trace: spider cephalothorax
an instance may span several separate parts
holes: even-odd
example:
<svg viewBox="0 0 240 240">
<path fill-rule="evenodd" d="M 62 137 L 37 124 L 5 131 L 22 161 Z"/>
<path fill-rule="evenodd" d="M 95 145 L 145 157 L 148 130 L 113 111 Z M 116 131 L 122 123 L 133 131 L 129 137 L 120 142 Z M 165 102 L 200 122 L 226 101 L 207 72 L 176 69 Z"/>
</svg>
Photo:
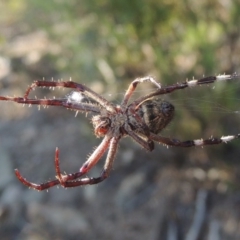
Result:
<svg viewBox="0 0 240 240">
<path fill-rule="evenodd" d="M 45 81 L 35 81 L 27 90 L 24 97 L 6 97 L 0 96 L 0 100 L 5 101 L 12 101 L 24 104 L 31 104 L 47 106 L 59 106 L 81 112 L 89 113 L 93 113 L 92 121 L 94 128 L 95 135 L 98 137 L 104 137 L 102 141 L 82 166 L 79 171 L 69 174 L 62 174 L 60 170 L 59 161 L 59 151 L 57 147 L 55 154 L 55 159 L 56 179 L 42 184 L 37 184 L 30 182 L 23 178 L 19 171 L 15 170 L 16 175 L 22 183 L 32 188 L 39 190 L 44 190 L 59 184 L 64 187 L 74 187 L 89 184 L 96 184 L 108 177 L 114 161 L 118 144 L 121 138 L 128 135 L 132 138 L 144 148 L 149 151 L 154 150 L 154 141 L 165 145 L 183 147 L 211 145 L 227 142 L 240 137 L 240 134 L 225 136 L 218 138 L 214 138 L 183 141 L 164 137 L 158 134 L 163 130 L 172 119 L 174 115 L 174 106 L 168 102 L 161 99 L 159 95 L 167 94 L 173 91 L 205 84 L 209 84 L 217 81 L 230 80 L 240 77 L 236 74 L 224 75 L 204 77 L 198 80 L 194 79 L 192 80 L 163 87 L 151 77 L 137 78 L 130 84 L 120 105 L 114 105 L 84 85 L 70 81 L 63 82 Z M 29 94 L 35 87 L 60 87 L 73 89 L 88 99 L 86 102 L 74 100 L 74 97 L 59 99 L 33 99 L 29 98 Z M 147 81 L 157 86 L 156 91 L 139 98 L 128 104 L 129 100 L 138 84 Z M 108 148 L 108 153 L 103 170 L 100 176 L 95 178 L 83 177 L 101 158 Z"/>
</svg>

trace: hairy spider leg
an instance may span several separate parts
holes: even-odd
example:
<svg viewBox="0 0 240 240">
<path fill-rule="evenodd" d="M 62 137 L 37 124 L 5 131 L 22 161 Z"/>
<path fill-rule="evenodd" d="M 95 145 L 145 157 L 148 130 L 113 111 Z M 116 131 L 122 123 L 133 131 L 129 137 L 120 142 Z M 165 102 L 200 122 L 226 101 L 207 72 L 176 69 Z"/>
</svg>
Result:
<svg viewBox="0 0 240 240">
<path fill-rule="evenodd" d="M 116 141 L 112 141 L 112 139 L 107 136 L 105 136 L 101 143 L 95 150 L 88 159 L 82 166 L 79 171 L 79 172 L 74 173 L 65 175 L 61 174 L 59 162 L 59 152 L 58 148 L 56 149 L 55 156 L 55 168 L 57 176 L 57 180 L 48 181 L 48 182 L 40 184 L 36 184 L 28 181 L 21 175 L 18 169 L 15 169 L 15 173 L 18 179 L 25 185 L 34 189 L 41 191 L 52 187 L 59 184 L 64 187 L 72 187 L 70 186 L 69 185 L 70 181 L 77 179 L 89 172 L 89 171 L 100 159 L 103 155 L 105 151 L 109 148 L 109 151 L 106 162 L 104 166 L 104 170 L 101 176 L 101 181 L 105 179 L 105 175 L 108 176 L 110 170 L 112 165 L 112 155 L 114 158 L 115 154 L 115 151 L 117 151 L 113 149 L 115 145 Z M 82 185 L 91 184 L 95 184 L 92 179 L 88 184 L 85 177 L 84 181 L 79 180 L 80 183 L 75 186 Z M 73 181 L 73 183 L 75 182 L 77 181 Z M 114 157 L 113 155 L 114 152 Z"/>
<path fill-rule="evenodd" d="M 240 133 L 235 135 L 223 136 L 220 138 L 210 137 L 212 138 L 206 139 L 199 139 L 193 140 L 181 141 L 177 139 L 172 139 L 160 136 L 153 133 L 150 133 L 150 134 L 149 138 L 154 141 L 170 146 L 181 147 L 189 147 L 198 146 L 213 145 L 217 144 L 226 143 L 235 139 L 240 138 Z"/>
<path fill-rule="evenodd" d="M 67 100 L 69 99 L 31 99 L 19 97 L 4 97 L 0 96 L 0 100 L 8 101 L 12 101 L 18 103 L 33 105 L 52 106 L 57 106 L 66 108 L 82 112 L 87 112 L 100 113 L 100 110 L 98 106 L 90 103 L 76 103 L 69 101 Z"/>
<path fill-rule="evenodd" d="M 161 87 L 161 89 L 159 89 L 143 97 L 141 97 L 137 99 L 132 103 L 131 102 L 130 106 L 135 106 L 135 110 L 137 110 L 139 108 L 143 101 L 144 101 L 149 98 L 160 95 L 167 94 L 168 94 L 176 90 L 184 89 L 190 87 L 194 87 L 200 85 L 208 84 L 213 83 L 219 81 L 225 81 L 232 80 L 238 78 L 240 78 L 240 75 L 239 75 L 235 73 L 231 75 L 224 75 L 212 76 L 204 77 L 200 79 L 195 79 L 188 81 L 187 81 L 180 83 L 174 84 L 169 86 Z"/>
<path fill-rule="evenodd" d="M 128 88 L 122 101 L 121 107 L 125 108 L 129 100 L 136 88 L 139 83 L 148 82 L 150 82 L 157 86 L 160 90 L 161 86 L 153 77 L 148 76 L 146 77 L 138 78 L 131 82 L 131 83 Z"/>
<path fill-rule="evenodd" d="M 57 160 L 56 168 L 57 176 L 60 181 L 62 186 L 65 186 L 65 183 L 70 180 L 73 180 L 80 177 L 85 174 L 88 173 L 91 168 L 97 164 L 97 163 L 109 147 L 109 152 L 110 150 L 110 142 L 111 138 L 110 137 L 106 135 L 99 146 L 97 147 L 88 159 L 82 166 L 79 171 L 79 172 L 72 174 L 62 175 L 60 172 L 60 170 L 58 166 L 57 168 L 58 162 Z"/>
<path fill-rule="evenodd" d="M 27 99 L 31 91 L 37 87 L 46 87 L 50 88 L 59 87 L 75 89 L 80 92 L 84 93 L 85 95 L 99 103 L 102 107 L 106 108 L 107 110 L 112 112 L 116 112 L 115 107 L 111 103 L 101 96 L 89 88 L 82 84 L 70 81 L 60 81 L 56 82 L 52 81 L 34 81 L 30 87 L 26 90 L 24 97 L 25 98 Z"/>
<path fill-rule="evenodd" d="M 107 156 L 102 173 L 99 177 L 92 178 L 86 177 L 87 178 L 78 179 L 74 181 L 68 181 L 71 180 L 71 174 L 63 176 L 60 174 L 60 170 L 58 173 L 58 178 L 60 179 L 64 177 L 65 178 L 60 181 L 62 186 L 66 188 L 70 187 L 74 187 L 84 185 L 91 185 L 100 183 L 108 177 L 111 170 L 116 155 L 117 149 L 117 145 L 120 139 L 120 137 L 118 138 L 112 137 L 108 143 L 109 147 L 109 150 Z M 91 161 L 88 160 L 83 166 L 80 170 L 81 173 L 81 169 L 85 169 L 82 171 L 88 171 L 84 173 L 84 174 L 88 172 L 96 163 L 97 161 L 92 165 L 91 166 Z M 105 146 L 103 150 L 105 152 L 108 146 Z M 96 161 L 93 158 L 92 161 Z M 96 149 L 95 152 L 97 152 Z"/>
<path fill-rule="evenodd" d="M 15 169 L 15 173 L 16 177 L 20 180 L 19 181 L 30 188 L 34 188 L 33 189 L 41 191 L 52 187 L 58 185 L 60 183 L 59 180 L 55 180 L 49 181 L 45 183 L 40 184 L 36 184 L 28 181 L 21 175 L 18 169 Z"/>
</svg>

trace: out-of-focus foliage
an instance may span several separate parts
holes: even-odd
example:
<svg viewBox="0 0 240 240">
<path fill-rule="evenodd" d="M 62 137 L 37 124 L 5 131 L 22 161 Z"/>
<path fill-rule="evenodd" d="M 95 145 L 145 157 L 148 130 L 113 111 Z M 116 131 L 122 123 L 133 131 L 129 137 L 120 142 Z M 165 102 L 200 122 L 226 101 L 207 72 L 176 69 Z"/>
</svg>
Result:
<svg viewBox="0 0 240 240">
<path fill-rule="evenodd" d="M 64 70 L 66 75 L 69 74 L 80 79 L 104 79 L 105 75 L 101 71 L 101 62 L 107 63 L 117 79 L 123 79 L 127 82 L 133 77 L 144 74 L 153 73 L 165 80 L 173 76 L 199 74 L 211 74 L 216 71 L 230 71 L 240 63 L 234 62 L 236 66 L 232 66 L 234 50 L 240 49 L 232 49 L 238 41 L 239 27 L 236 23 L 240 22 L 239 5 L 238 1 L 173 1 L 113 1 L 39 1 L 35 0 L 17 1 L 12 0 L 2 4 L 2 9 L 11 13 L 2 17 L 5 24 L 15 24 L 18 32 L 22 34 L 36 30 L 46 31 L 52 41 L 59 45 L 61 50 L 57 54 L 56 67 L 59 71 Z"/>
</svg>

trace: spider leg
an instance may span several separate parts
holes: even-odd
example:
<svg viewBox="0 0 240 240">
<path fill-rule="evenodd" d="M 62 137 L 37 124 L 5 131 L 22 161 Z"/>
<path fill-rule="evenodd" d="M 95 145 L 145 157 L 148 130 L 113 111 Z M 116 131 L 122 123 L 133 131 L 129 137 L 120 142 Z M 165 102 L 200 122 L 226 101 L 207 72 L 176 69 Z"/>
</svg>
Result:
<svg viewBox="0 0 240 240">
<path fill-rule="evenodd" d="M 64 187 L 69 187 L 67 186 L 66 185 L 66 181 L 77 179 L 85 174 L 97 163 L 104 153 L 108 147 L 110 143 L 110 138 L 106 136 L 105 137 L 102 142 L 86 162 L 84 163 L 79 172 L 73 173 L 74 174 L 63 175 L 60 173 L 59 160 L 59 152 L 58 148 L 56 149 L 55 156 L 55 165 L 57 177 L 59 179 L 50 181 L 40 184 L 36 184 L 28 181 L 21 175 L 18 169 L 15 169 L 15 173 L 20 182 L 29 187 L 40 191 L 50 188 L 59 184 L 60 184 Z"/>
<path fill-rule="evenodd" d="M 152 83 L 158 87 L 160 90 L 161 86 L 157 81 L 156 83 L 156 81 L 153 77 L 147 76 L 148 77 L 138 78 L 133 81 L 132 82 L 129 86 L 122 101 L 122 104 L 121 105 L 123 108 L 126 107 L 127 104 L 129 100 L 136 88 L 139 83 L 145 82 L 147 81 Z"/>
<path fill-rule="evenodd" d="M 74 110 L 83 112 L 87 112 L 100 113 L 100 110 L 98 106 L 90 103 L 76 103 L 72 102 L 67 100 L 69 99 L 31 99 L 19 97 L 4 97 L 0 96 L 0 100 L 5 101 L 12 101 L 18 103 L 33 105 L 53 106 L 58 106 Z"/>
<path fill-rule="evenodd" d="M 130 129 L 126 129 L 127 132 L 130 137 L 131 137 L 139 144 L 148 151 L 150 151 L 151 152 L 154 148 L 154 142 L 150 139 L 148 137 L 146 138 L 140 137 L 140 135 L 139 135 Z"/>
<path fill-rule="evenodd" d="M 60 183 L 63 187 L 66 187 L 66 182 L 69 181 L 74 180 L 86 174 L 92 167 L 96 165 L 96 164 L 100 159 L 103 155 L 109 146 L 111 138 L 108 137 L 110 136 L 105 136 L 101 143 L 95 150 L 85 163 L 82 166 L 79 171 L 79 172 L 74 173 L 65 175 L 61 174 L 59 164 L 59 156 L 58 158 L 59 153 L 58 149 L 56 149 L 55 158 L 55 167 L 57 175 L 57 177 Z"/>
<path fill-rule="evenodd" d="M 70 81 L 57 81 L 59 82 L 51 81 L 34 81 L 31 86 L 27 89 L 25 93 L 24 98 L 27 99 L 31 91 L 35 89 L 37 87 L 46 87 L 50 88 L 59 87 L 75 89 L 78 91 L 83 93 L 90 98 L 91 98 L 97 102 L 108 110 L 112 112 L 115 112 L 115 108 L 114 107 L 111 103 L 101 96 L 82 84 Z"/>
<path fill-rule="evenodd" d="M 201 85 L 208 84 L 216 82 L 234 80 L 232 79 L 240 78 L 240 75 L 239 75 L 235 73 L 231 75 L 224 75 L 212 76 L 204 77 L 200 79 L 195 79 L 188 81 L 167 86 L 163 87 L 162 87 L 154 92 L 151 93 L 143 97 L 141 97 L 135 100 L 130 106 L 132 105 L 136 106 L 136 110 L 140 104 L 147 99 L 158 95 L 167 94 L 172 92 L 176 90 L 184 89 L 189 87 L 193 87 Z"/>
<path fill-rule="evenodd" d="M 100 176 L 95 178 L 88 178 L 88 177 L 80 179 L 75 181 L 65 181 L 65 178 L 63 183 L 61 183 L 62 186 L 66 188 L 70 187 L 74 187 L 84 185 L 91 185 L 100 183 L 108 177 L 110 172 L 112 168 L 113 163 L 116 155 L 117 149 L 117 145 L 120 139 L 121 138 L 118 138 L 112 137 L 109 144 L 109 149 L 104 167 L 102 172 Z M 66 175 L 67 179 L 70 180 L 68 177 L 70 175 Z"/>
<path fill-rule="evenodd" d="M 60 183 L 59 180 L 55 180 L 49 181 L 45 183 L 40 184 L 36 184 L 28 181 L 24 178 L 23 177 L 20 173 L 18 169 L 15 169 L 15 174 L 17 178 L 18 178 L 21 183 L 22 181 L 22 183 L 30 188 L 37 189 L 35 190 L 41 191 L 52 187 L 59 184 Z"/>
<path fill-rule="evenodd" d="M 226 143 L 235 139 L 240 138 L 240 133 L 236 135 L 223 136 L 220 138 L 216 138 L 212 137 L 208 139 L 199 139 L 193 140 L 181 141 L 177 139 L 172 139 L 164 137 L 151 133 L 150 134 L 149 138 L 152 140 L 166 145 L 180 147 L 191 147 L 196 146 L 213 145 L 217 144 Z"/>
</svg>

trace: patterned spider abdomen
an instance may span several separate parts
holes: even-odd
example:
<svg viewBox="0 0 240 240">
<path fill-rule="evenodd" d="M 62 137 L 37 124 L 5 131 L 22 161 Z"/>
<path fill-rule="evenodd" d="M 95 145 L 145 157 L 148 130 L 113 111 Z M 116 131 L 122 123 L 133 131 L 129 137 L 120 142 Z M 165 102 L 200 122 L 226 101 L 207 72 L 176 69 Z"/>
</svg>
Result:
<svg viewBox="0 0 240 240">
<path fill-rule="evenodd" d="M 157 134 L 163 129 L 167 126 L 172 119 L 174 115 L 174 106 L 170 103 L 161 99 L 162 98 L 155 98 L 157 97 L 148 99 L 142 103 L 139 109 L 139 113 L 142 118 L 148 127 L 150 131 L 151 132 Z"/>
</svg>

